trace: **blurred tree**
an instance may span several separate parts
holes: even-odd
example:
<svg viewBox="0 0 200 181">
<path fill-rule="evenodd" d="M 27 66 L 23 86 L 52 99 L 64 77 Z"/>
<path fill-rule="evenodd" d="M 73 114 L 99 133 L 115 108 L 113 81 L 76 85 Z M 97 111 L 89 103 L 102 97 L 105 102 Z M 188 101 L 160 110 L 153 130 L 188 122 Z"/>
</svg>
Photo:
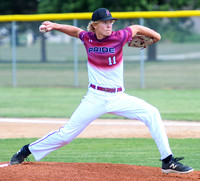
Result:
<svg viewBox="0 0 200 181">
<path fill-rule="evenodd" d="M 39 3 L 38 9 L 37 13 L 58 13 L 79 12 L 91 12 L 100 7 L 104 7 L 109 9 L 111 11 L 116 11 L 114 12 L 121 11 L 119 12 L 128 11 L 147 11 L 166 10 L 175 10 L 198 9 L 200 6 L 200 1 L 198 0 L 183 0 L 179 1 L 171 0 L 142 0 L 138 1 L 128 0 L 106 0 L 102 1 L 86 0 L 75 0 L 77 1 L 71 0 L 40 0 Z"/>
<path fill-rule="evenodd" d="M 38 0 L 0 0 L 0 15 L 19 14 L 35 14 L 37 11 L 38 4 Z M 27 30 L 31 31 L 34 35 L 38 34 L 38 24 L 36 29 L 33 25 L 33 23 L 27 22 L 25 23 L 21 22 L 17 22 L 17 27 L 16 32 L 17 30 L 16 38 L 16 42 L 17 46 L 23 46 L 27 45 L 25 43 L 20 41 L 20 35 L 27 31 Z M 5 28 L 8 30 L 8 36 L 12 35 L 11 34 L 11 27 L 9 26 Z M 0 24 L 0 27 L 5 25 Z"/>
<path fill-rule="evenodd" d="M 38 5 L 38 0 L 1 0 L 0 3 L 0 13 L 1 15 L 12 14 L 31 14 L 36 13 Z"/>
</svg>

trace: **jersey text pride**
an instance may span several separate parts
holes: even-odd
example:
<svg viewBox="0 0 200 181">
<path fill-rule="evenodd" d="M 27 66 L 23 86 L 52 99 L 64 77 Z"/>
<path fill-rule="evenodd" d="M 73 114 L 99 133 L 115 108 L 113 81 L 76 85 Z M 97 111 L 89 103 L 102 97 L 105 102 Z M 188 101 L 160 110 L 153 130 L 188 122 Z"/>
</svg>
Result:
<svg viewBox="0 0 200 181">
<path fill-rule="evenodd" d="M 115 53 L 115 48 L 103 47 L 89 47 L 88 52 L 91 53 L 91 52 L 98 53 Z"/>
</svg>

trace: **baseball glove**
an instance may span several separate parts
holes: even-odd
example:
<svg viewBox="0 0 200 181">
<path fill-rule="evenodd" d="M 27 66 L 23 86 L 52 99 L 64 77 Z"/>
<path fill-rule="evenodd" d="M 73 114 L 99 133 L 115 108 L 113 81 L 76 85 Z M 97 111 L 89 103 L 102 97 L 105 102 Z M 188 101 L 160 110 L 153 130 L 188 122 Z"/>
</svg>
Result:
<svg viewBox="0 0 200 181">
<path fill-rule="evenodd" d="M 130 47 L 145 48 L 150 45 L 154 43 L 154 39 L 150 37 L 143 35 L 135 35 L 129 43 L 128 41 L 128 46 Z"/>
</svg>

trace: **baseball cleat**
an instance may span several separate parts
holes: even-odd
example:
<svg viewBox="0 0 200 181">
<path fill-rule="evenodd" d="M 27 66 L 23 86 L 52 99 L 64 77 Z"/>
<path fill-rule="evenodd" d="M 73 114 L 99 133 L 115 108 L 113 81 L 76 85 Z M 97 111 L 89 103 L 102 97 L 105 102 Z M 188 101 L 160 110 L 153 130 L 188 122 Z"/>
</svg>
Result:
<svg viewBox="0 0 200 181">
<path fill-rule="evenodd" d="M 16 154 L 14 154 L 10 161 L 10 165 L 15 165 L 20 164 L 30 155 L 30 151 L 28 149 L 27 151 L 28 145 L 23 146 Z"/>
<path fill-rule="evenodd" d="M 172 157 L 170 161 L 168 162 L 170 163 L 164 163 L 164 160 L 162 163 L 162 169 L 161 169 L 163 173 L 176 173 L 180 174 L 187 173 L 187 174 L 195 170 L 193 168 L 182 164 L 183 163 L 177 162 L 185 158 L 181 157 L 183 158 L 176 158 Z"/>
</svg>

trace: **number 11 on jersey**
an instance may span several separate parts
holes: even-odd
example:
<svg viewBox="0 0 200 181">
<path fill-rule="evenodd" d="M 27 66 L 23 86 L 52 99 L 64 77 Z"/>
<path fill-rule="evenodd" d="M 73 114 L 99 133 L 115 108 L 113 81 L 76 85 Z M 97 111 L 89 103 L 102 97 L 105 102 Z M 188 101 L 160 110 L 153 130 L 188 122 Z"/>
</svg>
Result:
<svg viewBox="0 0 200 181">
<path fill-rule="evenodd" d="M 116 60 L 115 55 L 114 57 L 110 57 L 108 58 L 109 62 L 109 65 L 113 65 L 116 64 Z"/>
</svg>

